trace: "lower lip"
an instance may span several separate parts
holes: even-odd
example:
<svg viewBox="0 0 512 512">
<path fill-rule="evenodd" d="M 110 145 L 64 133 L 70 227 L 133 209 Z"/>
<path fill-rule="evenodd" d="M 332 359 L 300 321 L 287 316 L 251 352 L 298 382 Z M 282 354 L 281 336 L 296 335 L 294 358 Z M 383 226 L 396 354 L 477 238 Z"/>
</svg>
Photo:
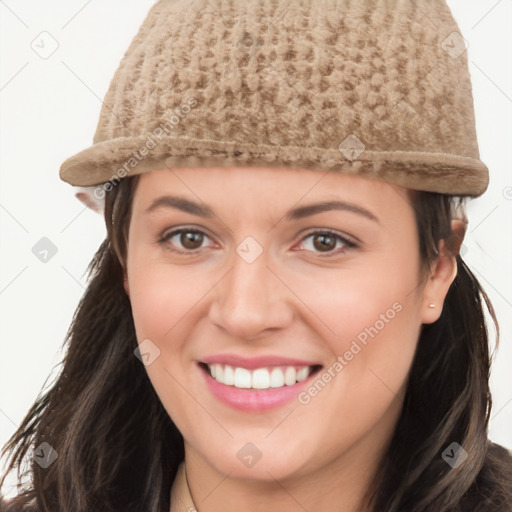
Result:
<svg viewBox="0 0 512 512">
<path fill-rule="evenodd" d="M 215 397 L 224 403 L 236 409 L 248 412 L 260 412 L 280 407 L 298 396 L 302 389 L 308 385 L 310 380 L 317 372 L 309 376 L 302 381 L 290 386 L 285 386 L 278 388 L 271 388 L 263 390 L 247 389 L 238 388 L 222 384 L 217 381 L 203 368 L 199 366 L 201 372 L 209 389 Z"/>
</svg>

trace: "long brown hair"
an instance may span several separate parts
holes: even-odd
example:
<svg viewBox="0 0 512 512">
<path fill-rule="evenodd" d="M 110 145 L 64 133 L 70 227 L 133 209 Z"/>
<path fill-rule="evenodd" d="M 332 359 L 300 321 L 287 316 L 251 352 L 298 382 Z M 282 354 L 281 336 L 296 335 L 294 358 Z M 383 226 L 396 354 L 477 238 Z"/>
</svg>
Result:
<svg viewBox="0 0 512 512">
<path fill-rule="evenodd" d="M 105 213 L 107 235 L 88 267 L 89 283 L 73 317 L 65 342 L 65 354 L 59 376 L 50 389 L 42 391 L 17 430 L 3 448 L 2 457 L 9 455 L 7 470 L 0 483 L 0 490 L 8 473 L 17 468 L 19 495 L 3 505 L 6 512 L 25 510 L 35 512 L 168 512 L 170 508 L 170 489 L 178 467 L 184 456 L 183 439 L 159 400 L 142 364 L 134 355 L 137 344 L 130 303 L 123 286 L 132 200 L 140 175 L 123 179 L 106 194 Z M 484 302 L 496 324 L 496 319 L 487 295 L 461 258 L 457 256 L 458 274 L 447 295 L 440 319 L 435 323 L 423 326 L 410 374 L 402 414 L 367 501 L 375 512 L 417 512 L 512 511 L 512 462 L 506 451 L 488 442 L 487 433 L 491 404 L 489 388 L 490 363 L 488 337 L 483 308 Z M 435 258 L 441 238 L 451 242 L 451 220 L 458 198 L 428 192 L 411 193 L 416 216 L 422 262 L 428 267 Z M 468 451 L 469 459 L 457 469 L 452 469 L 440 456 L 453 441 Z M 56 461 L 44 470 L 30 455 L 42 442 L 47 442 L 58 454 Z M 29 466 L 25 472 L 21 470 L 27 455 Z"/>
</svg>

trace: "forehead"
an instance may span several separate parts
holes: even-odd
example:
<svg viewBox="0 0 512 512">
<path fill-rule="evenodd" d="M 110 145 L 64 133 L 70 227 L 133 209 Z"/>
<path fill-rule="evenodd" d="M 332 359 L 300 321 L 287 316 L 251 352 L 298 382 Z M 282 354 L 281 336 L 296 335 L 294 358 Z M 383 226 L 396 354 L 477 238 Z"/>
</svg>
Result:
<svg viewBox="0 0 512 512">
<path fill-rule="evenodd" d="M 195 167 L 170 169 L 157 169 L 140 175 L 137 191 L 139 196 L 146 198 L 161 193 L 163 189 L 174 191 L 188 190 L 193 193 L 195 187 L 212 196 L 221 195 L 227 189 L 239 191 L 240 195 L 247 193 L 270 195 L 278 191 L 281 197 L 290 196 L 302 191 L 304 197 L 310 194 L 330 192 L 334 194 L 350 194 L 357 193 L 369 197 L 373 195 L 380 198 L 384 195 L 409 197 L 409 191 L 401 186 L 391 184 L 381 179 L 371 179 L 352 176 L 338 172 L 323 172 L 315 170 L 266 167 L 211 167 L 207 168 Z"/>
<path fill-rule="evenodd" d="M 412 196 L 409 190 L 399 186 L 390 184 L 380 179 L 370 179 L 333 172 L 323 172 L 314 170 L 262 167 L 232 167 L 228 168 L 216 167 L 202 168 L 188 167 L 190 168 L 159 169 L 140 175 L 134 198 L 133 216 L 137 217 L 145 214 L 157 200 L 166 195 L 183 198 L 205 206 L 215 212 L 222 211 L 231 215 L 249 214 L 253 216 L 281 216 L 291 209 L 321 201 L 341 201 L 375 214 L 379 219 L 385 217 L 390 221 L 397 221 L 397 217 L 412 214 Z"/>
</svg>

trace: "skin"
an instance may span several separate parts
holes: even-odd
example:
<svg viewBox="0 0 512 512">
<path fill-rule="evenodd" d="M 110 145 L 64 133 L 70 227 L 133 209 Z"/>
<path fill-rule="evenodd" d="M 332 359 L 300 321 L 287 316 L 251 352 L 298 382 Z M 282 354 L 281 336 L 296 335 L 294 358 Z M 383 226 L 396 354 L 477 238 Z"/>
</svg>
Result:
<svg viewBox="0 0 512 512">
<path fill-rule="evenodd" d="M 138 343 L 148 338 L 160 349 L 160 355 L 145 368 L 158 396 L 185 439 L 185 470 L 194 503 L 200 512 L 336 510 L 341 502 L 346 512 L 356 511 L 394 430 L 402 406 L 407 376 L 411 365 L 422 323 L 432 323 L 439 317 L 447 291 L 456 274 L 455 257 L 441 244 L 441 253 L 428 275 L 422 273 L 414 214 L 407 189 L 381 181 L 317 171 L 263 168 L 187 168 L 171 170 L 158 170 L 143 174 L 135 193 L 129 230 L 125 289 L 130 298 Z M 324 371 L 349 349 L 357 336 L 394 306 L 402 307 L 362 348 L 306 405 L 295 399 L 281 407 L 261 413 L 241 412 L 221 403 L 207 390 L 197 362 L 213 354 L 231 353 L 244 356 L 279 355 L 320 362 Z M 378 221 L 350 211 L 332 210 L 288 222 L 284 216 L 290 208 L 332 199 L 349 202 L 370 211 Z M 214 209 L 213 218 L 204 218 L 172 208 L 161 208 L 149 214 L 144 212 L 155 198 L 165 194 L 180 195 Z M 236 253 L 237 246 L 249 235 L 262 247 L 263 253 L 250 264 Z M 249 441 L 261 452 L 261 458 L 253 467 L 245 467 L 236 454 Z M 203 231 L 205 236 L 191 243 L 178 234 L 159 245 L 159 238 L 177 229 L 190 227 Z M 321 234 L 328 228 L 359 245 L 351 249 L 340 240 L 330 239 L 322 246 Z M 172 252 L 170 248 L 192 252 L 192 256 Z"/>
</svg>

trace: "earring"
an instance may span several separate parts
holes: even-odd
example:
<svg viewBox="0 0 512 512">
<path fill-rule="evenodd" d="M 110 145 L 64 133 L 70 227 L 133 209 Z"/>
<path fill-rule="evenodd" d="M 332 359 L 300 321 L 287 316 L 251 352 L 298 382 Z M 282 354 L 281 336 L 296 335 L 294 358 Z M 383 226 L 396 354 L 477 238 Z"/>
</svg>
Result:
<svg viewBox="0 0 512 512">
<path fill-rule="evenodd" d="M 429 304 L 429 308 L 435 308 L 435 304 Z"/>
</svg>

